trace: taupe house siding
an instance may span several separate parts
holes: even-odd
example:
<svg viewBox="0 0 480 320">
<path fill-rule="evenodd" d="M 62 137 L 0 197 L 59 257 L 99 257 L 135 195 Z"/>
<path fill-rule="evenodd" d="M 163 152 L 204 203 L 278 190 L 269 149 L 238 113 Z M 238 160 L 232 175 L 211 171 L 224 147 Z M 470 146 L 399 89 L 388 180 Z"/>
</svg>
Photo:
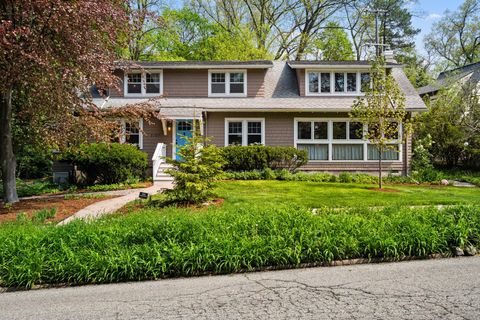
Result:
<svg viewBox="0 0 480 320">
<path fill-rule="evenodd" d="M 172 157 L 172 140 L 173 142 L 172 134 L 172 130 L 167 131 L 167 135 L 164 135 L 163 128 L 160 120 L 155 119 L 150 121 L 151 123 L 144 119 L 143 130 L 143 147 L 142 151 L 146 152 L 148 156 L 149 166 L 150 168 L 152 165 L 152 161 L 151 159 L 158 143 L 165 143 L 167 146 L 167 157 Z M 170 128 L 173 126 L 169 123 Z"/>
<path fill-rule="evenodd" d="M 163 93 L 166 98 L 204 98 L 208 97 L 208 69 L 196 70 L 172 69 L 163 69 Z M 265 97 L 265 79 L 266 69 L 251 69 L 247 71 L 247 97 Z M 124 97 L 124 72 L 116 69 L 115 74 L 119 79 L 119 83 L 118 88 L 110 88 L 110 96 L 115 98 Z"/>
<path fill-rule="evenodd" d="M 265 118 L 265 145 L 270 146 L 294 146 L 294 118 L 298 117 L 309 118 L 348 118 L 348 114 L 344 113 L 324 113 L 312 112 L 306 113 L 274 112 L 251 112 L 247 113 L 241 112 L 230 113 L 220 112 L 209 113 L 207 115 L 205 129 L 205 135 L 211 138 L 211 143 L 220 146 L 225 146 L 225 118 Z M 342 162 L 333 162 L 310 162 L 301 169 L 307 171 L 319 171 L 340 172 L 344 171 L 359 172 L 369 172 L 373 173 L 378 170 L 378 163 L 373 161 L 366 162 L 362 161 Z M 406 144 L 403 144 L 403 157 L 402 161 L 394 162 L 384 162 L 383 167 L 386 172 L 408 173 L 410 171 L 411 155 L 411 138 L 409 138 Z"/>
<path fill-rule="evenodd" d="M 305 69 L 296 69 L 296 73 L 298 86 L 299 94 L 301 96 L 305 96 Z"/>
<path fill-rule="evenodd" d="M 208 97 L 208 70 L 173 70 L 167 69 L 163 71 L 163 78 L 164 82 L 163 87 L 164 96 L 168 98 L 169 97 Z"/>
</svg>

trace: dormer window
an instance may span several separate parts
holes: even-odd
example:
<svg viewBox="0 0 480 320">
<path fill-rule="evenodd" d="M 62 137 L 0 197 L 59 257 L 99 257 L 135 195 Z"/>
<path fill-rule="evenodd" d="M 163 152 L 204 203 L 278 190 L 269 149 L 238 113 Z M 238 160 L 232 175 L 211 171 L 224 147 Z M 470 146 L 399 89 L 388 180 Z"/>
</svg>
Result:
<svg viewBox="0 0 480 320">
<path fill-rule="evenodd" d="M 306 70 L 306 95 L 360 95 L 365 92 L 370 84 L 370 73 L 360 72 L 318 71 Z"/>
<path fill-rule="evenodd" d="M 209 96 L 214 97 L 218 96 L 222 96 L 245 97 L 247 92 L 246 81 L 246 71 L 242 70 L 231 70 L 227 71 L 217 70 L 209 70 Z"/>
<path fill-rule="evenodd" d="M 134 72 L 126 74 L 125 79 L 125 96 L 144 96 L 161 95 L 163 92 L 162 84 L 162 80 L 163 76 L 162 71 L 155 70 L 155 71 Z"/>
</svg>

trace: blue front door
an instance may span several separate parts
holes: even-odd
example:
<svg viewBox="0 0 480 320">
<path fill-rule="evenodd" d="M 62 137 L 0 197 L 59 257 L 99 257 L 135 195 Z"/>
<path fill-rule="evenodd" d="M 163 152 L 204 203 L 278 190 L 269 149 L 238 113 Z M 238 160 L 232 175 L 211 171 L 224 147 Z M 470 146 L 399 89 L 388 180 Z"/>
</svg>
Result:
<svg viewBox="0 0 480 320">
<path fill-rule="evenodd" d="M 181 158 L 178 153 L 179 148 L 185 145 L 187 141 L 187 138 L 191 138 L 192 136 L 193 124 L 193 120 L 176 120 L 176 135 L 175 139 L 176 145 L 176 160 L 181 160 Z"/>
</svg>

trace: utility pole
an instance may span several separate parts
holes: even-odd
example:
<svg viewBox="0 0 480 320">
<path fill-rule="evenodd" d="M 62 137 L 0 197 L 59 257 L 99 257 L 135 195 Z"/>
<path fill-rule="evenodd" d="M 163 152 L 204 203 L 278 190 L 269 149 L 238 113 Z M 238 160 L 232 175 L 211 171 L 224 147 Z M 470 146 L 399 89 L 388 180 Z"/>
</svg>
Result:
<svg viewBox="0 0 480 320">
<path fill-rule="evenodd" d="M 386 44 L 380 43 L 379 30 L 379 14 L 382 13 L 387 13 L 388 11 L 389 10 L 379 9 L 367 9 L 364 11 L 375 14 L 375 43 L 373 44 L 369 44 L 375 46 L 376 52 L 376 56 L 379 57 L 381 56 L 383 51 L 382 47 L 387 46 Z"/>
</svg>

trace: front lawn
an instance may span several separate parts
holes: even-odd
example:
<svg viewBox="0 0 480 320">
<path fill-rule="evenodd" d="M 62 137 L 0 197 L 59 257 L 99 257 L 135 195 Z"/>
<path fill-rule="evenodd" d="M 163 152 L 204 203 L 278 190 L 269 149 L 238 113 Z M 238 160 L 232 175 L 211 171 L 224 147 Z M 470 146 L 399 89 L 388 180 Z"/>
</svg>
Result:
<svg viewBox="0 0 480 320">
<path fill-rule="evenodd" d="M 248 204 L 265 204 L 269 205 L 288 204 L 297 204 L 312 208 L 331 207 L 389 206 L 400 205 L 412 206 L 417 205 L 429 205 L 480 204 L 480 188 L 466 188 L 435 186 L 424 186 L 388 185 L 384 188 L 388 192 L 375 190 L 375 185 L 348 184 L 342 183 L 325 183 L 286 181 L 272 181 L 260 180 L 256 181 L 229 181 L 218 183 L 217 188 L 219 196 L 225 198 L 225 203 L 237 206 Z"/>
<path fill-rule="evenodd" d="M 363 258 L 383 258 L 400 259 L 406 256 L 426 256 L 439 253 L 449 255 L 454 247 L 480 246 L 480 213 L 479 194 L 478 190 L 446 187 L 390 186 L 399 192 L 377 192 L 372 185 L 363 185 L 270 181 L 241 181 L 237 182 L 219 182 L 216 187 L 225 201 L 223 205 L 204 208 L 161 208 L 132 206 L 121 213 L 88 223 L 78 221 L 62 226 L 44 225 L 29 221 L 9 223 L 0 226 L 0 285 L 29 288 L 36 284 L 80 284 L 143 280 L 210 273 L 227 273 L 266 267 L 298 266 L 303 263 L 321 263 L 344 259 Z M 440 204 L 470 204 L 466 206 L 454 206 L 441 210 L 432 207 L 416 208 L 395 205 Z M 366 206 L 388 206 L 374 210 Z M 311 207 L 321 208 L 313 214 Z M 351 208 L 337 209 L 343 205 Z"/>
</svg>

